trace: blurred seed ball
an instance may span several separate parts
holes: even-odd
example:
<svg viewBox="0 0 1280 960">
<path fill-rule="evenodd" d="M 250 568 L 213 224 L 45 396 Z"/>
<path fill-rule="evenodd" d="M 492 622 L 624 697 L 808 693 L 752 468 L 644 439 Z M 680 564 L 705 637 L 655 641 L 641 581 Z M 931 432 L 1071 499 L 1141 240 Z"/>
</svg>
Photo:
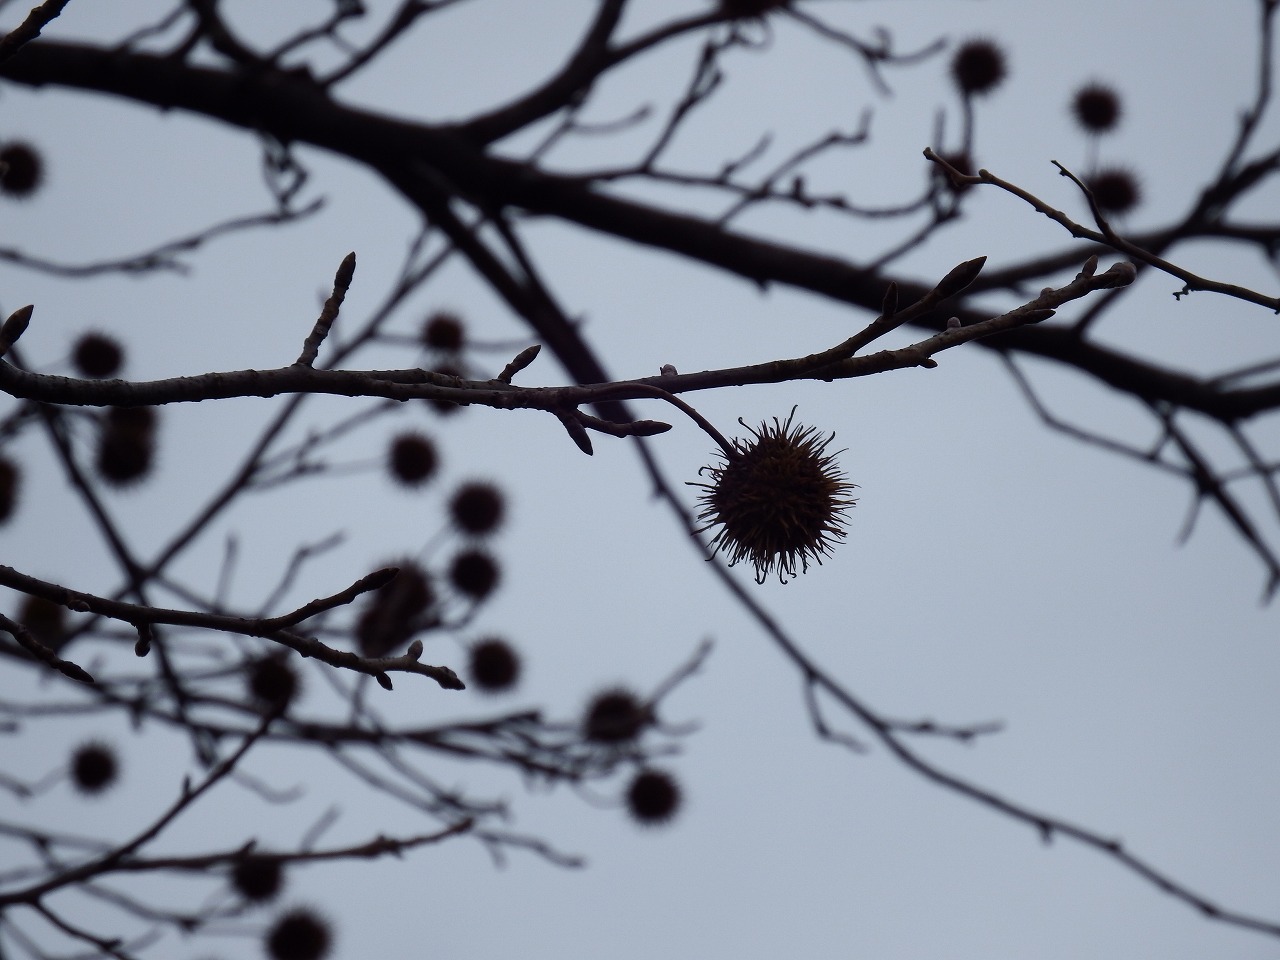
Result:
<svg viewBox="0 0 1280 960">
<path fill-rule="evenodd" d="M 402 560 L 397 563 L 400 571 L 395 578 L 377 591 L 391 606 L 410 614 L 420 614 L 429 608 L 435 601 L 435 593 L 429 574 L 418 564 L 411 560 Z"/>
<path fill-rule="evenodd" d="M 839 470 L 835 455 L 825 452 L 835 434 L 823 437 L 814 428 L 793 425 L 795 408 L 785 423 L 775 417 L 772 426 L 762 422 L 749 439 L 734 439 L 732 455 L 719 450 L 723 464 L 701 468 L 713 481 L 709 484 L 690 484 L 702 488 L 699 532 L 719 527 L 711 543 L 713 554 L 725 551 L 730 566 L 749 559 L 760 584 L 775 570 L 781 582 L 807 571 L 810 560 L 820 564 L 836 542 L 845 539 L 845 514 L 857 501 L 846 496 L 854 487 Z"/>
<path fill-rule="evenodd" d="M 627 807 L 632 818 L 641 826 L 658 826 L 669 822 L 677 812 L 682 802 L 681 789 L 670 773 L 655 769 L 647 769 L 638 773 L 631 783 L 627 793 Z"/>
<path fill-rule="evenodd" d="M 633 692 L 623 688 L 612 688 L 596 694 L 589 703 L 584 715 L 583 732 L 587 739 L 599 743 L 617 744 L 632 741 L 638 737 L 651 718 L 649 710 Z"/>
<path fill-rule="evenodd" d="M 78 792 L 86 796 L 93 796 L 103 793 L 116 782 L 119 774 L 118 760 L 114 748 L 101 741 L 90 741 L 79 746 L 72 755 L 70 769 L 73 784 Z"/>
<path fill-rule="evenodd" d="M 449 573 L 450 581 L 457 590 L 476 600 L 481 600 L 488 596 L 496 587 L 500 578 L 500 571 L 496 561 L 489 553 L 478 549 L 467 549 L 454 556 Z"/>
<path fill-rule="evenodd" d="M 96 379 L 112 377 L 119 372 L 123 362 L 123 351 L 119 343 L 113 338 L 98 332 L 89 332 L 80 337 L 74 348 L 72 358 L 75 369 L 82 377 Z"/>
<path fill-rule="evenodd" d="M 977 38 L 966 41 L 958 48 L 951 62 L 951 73 L 954 81 L 964 96 L 982 95 L 990 93 L 1006 78 L 1007 70 L 1005 54 L 994 41 L 984 38 Z"/>
<path fill-rule="evenodd" d="M 425 435 L 417 432 L 404 432 L 393 438 L 388 455 L 388 466 L 394 480 L 406 487 L 413 488 L 421 486 L 431 479 L 438 467 L 438 455 L 433 441 Z"/>
<path fill-rule="evenodd" d="M 156 415 L 154 408 L 145 406 L 108 408 L 102 419 L 96 461 L 97 470 L 104 480 L 118 487 L 129 486 L 143 479 L 152 469 L 155 451 Z"/>
<path fill-rule="evenodd" d="M 428 399 L 428 403 L 437 414 L 448 415 L 458 412 L 463 405 L 448 400 Z M 431 372 L 451 377 L 462 377 L 462 370 L 457 366 L 450 364 L 443 364 L 435 367 Z"/>
<path fill-rule="evenodd" d="M 231 879 L 232 886 L 246 900 L 257 903 L 270 901 L 278 895 L 283 887 L 284 873 L 282 863 L 279 859 L 257 855 L 249 855 L 237 861 L 232 868 Z"/>
<path fill-rule="evenodd" d="M 1122 215 L 1132 211 L 1141 201 L 1141 190 L 1135 174 L 1130 170 L 1118 167 L 1101 170 L 1086 179 L 1087 184 L 1093 194 L 1095 200 L 1103 213 Z"/>
<path fill-rule="evenodd" d="M 29 595 L 24 598 L 19 614 L 18 619 L 37 640 L 56 653 L 66 642 L 67 632 L 67 612 L 65 607 L 46 598 Z"/>
<path fill-rule="evenodd" d="M 274 960 L 319 960 L 328 955 L 332 948 L 332 931 L 327 921 L 311 908 L 294 908 L 280 916 L 267 932 L 264 943 L 268 956 Z"/>
<path fill-rule="evenodd" d="M 157 422 L 157 414 L 156 407 L 141 405 L 124 407 L 108 407 L 105 414 L 105 421 L 107 426 L 112 429 L 124 430 L 138 432 L 154 432 Z"/>
<path fill-rule="evenodd" d="M 381 658 L 390 655 L 395 648 L 407 643 L 411 639 L 412 631 L 407 625 L 405 620 L 386 610 L 372 605 L 363 611 L 355 625 L 355 639 L 360 655 L 369 658 Z"/>
<path fill-rule="evenodd" d="M 262 707 L 275 712 L 283 712 L 298 696 L 300 685 L 298 674 L 283 653 L 272 653 L 250 662 L 247 667 L 247 687 L 250 697 Z"/>
<path fill-rule="evenodd" d="M 6 457 L 0 456 L 0 524 L 7 522 L 12 516 L 17 503 L 21 480 L 21 472 L 17 464 Z"/>
<path fill-rule="evenodd" d="M 12 142 L 0 147 L 0 163 L 5 165 L 0 173 L 0 193 L 16 198 L 25 199 L 35 193 L 44 180 L 44 162 L 39 152 L 30 144 L 23 142 Z"/>
<path fill-rule="evenodd" d="M 514 649 L 504 640 L 497 638 L 487 638 L 472 645 L 470 649 L 470 673 L 473 684 L 481 691 L 487 693 L 496 693 L 508 690 L 516 684 L 520 671 L 520 660 Z"/>
<path fill-rule="evenodd" d="M 1121 114 L 1120 96 L 1111 88 L 1099 83 L 1091 83 L 1081 88 L 1075 93 L 1072 103 L 1072 111 L 1077 122 L 1087 133 L 1096 135 L 1113 130 L 1118 124 Z"/>
<path fill-rule="evenodd" d="M 504 497 L 497 487 L 487 482 L 471 481 L 460 486 L 450 501 L 449 509 L 453 522 L 461 532 L 474 535 L 490 534 L 501 525 L 505 511 Z"/>
<path fill-rule="evenodd" d="M 960 173 L 966 176 L 971 176 L 975 174 L 976 166 L 971 155 L 967 152 L 960 151 L 949 153 L 939 153 L 940 158 Z M 931 164 L 946 186 L 953 192 L 959 194 L 966 192 L 972 188 L 975 184 L 965 183 L 959 183 L 953 179 L 949 172 L 935 164 Z"/>
<path fill-rule="evenodd" d="M 465 343 L 465 328 L 462 320 L 454 311 L 440 310 L 428 316 L 424 324 L 421 335 L 422 342 L 429 348 L 444 352 L 459 352 Z"/>
<path fill-rule="evenodd" d="M 384 657 L 410 640 L 415 632 L 423 625 L 423 614 L 436 603 L 435 591 L 427 572 L 413 560 L 402 560 L 395 564 L 399 569 L 397 576 L 370 596 L 366 607 L 356 624 L 355 635 L 358 648 L 364 657 Z"/>
</svg>

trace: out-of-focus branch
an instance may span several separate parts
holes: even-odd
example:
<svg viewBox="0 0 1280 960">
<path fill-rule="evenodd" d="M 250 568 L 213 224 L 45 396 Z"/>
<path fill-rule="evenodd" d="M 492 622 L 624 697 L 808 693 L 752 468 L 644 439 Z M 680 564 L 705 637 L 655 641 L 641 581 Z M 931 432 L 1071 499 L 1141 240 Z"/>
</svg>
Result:
<svg viewBox="0 0 1280 960">
<path fill-rule="evenodd" d="M 323 207 L 324 201 L 318 198 L 300 209 L 278 210 L 263 214 L 232 218 L 183 237 L 166 242 L 150 250 L 124 257 L 112 258 L 86 263 L 63 263 L 29 254 L 12 247 L 0 247 L 0 259 L 19 266 L 56 276 L 73 279 L 89 278 L 108 273 L 138 274 L 154 271 L 170 271 L 181 274 L 189 273 L 189 267 L 179 258 L 180 254 L 192 252 L 219 237 L 253 228 L 291 223 L 316 213 Z"/>
<path fill-rule="evenodd" d="M 268 129 L 281 141 L 310 143 L 340 153 L 382 172 L 418 206 L 424 196 L 444 190 L 490 211 L 514 208 L 565 220 L 611 235 L 675 253 L 765 286 L 780 282 L 859 307 L 876 311 L 891 279 L 842 259 L 738 234 L 699 217 L 613 196 L 578 178 L 541 172 L 524 163 L 487 155 L 457 130 L 400 121 L 333 102 L 317 84 L 293 75 L 274 77 L 272 83 L 141 53 L 119 54 L 81 45 L 37 41 L 0 68 L 0 76 L 31 85 L 54 84 L 98 90 L 165 107 L 180 107 L 253 130 Z M 1224 422 L 1280 406 L 1280 386 L 1246 391 L 1224 390 L 1177 371 L 1071 335 L 1068 330 L 1022 329 L 984 341 L 990 349 L 1026 352 L 1073 367 L 1123 391 L 1197 410 Z M 919 299 L 928 289 L 905 278 L 896 281 L 904 299 Z M 961 306 L 954 311 L 966 328 L 986 318 L 982 312 Z M 581 345 L 560 357 L 572 369 L 589 365 Z M 943 317 L 921 319 L 922 325 L 940 327 Z"/>
<path fill-rule="evenodd" d="M 460 690 L 466 687 L 449 667 L 424 664 L 419 661 L 422 651 L 420 643 L 399 657 L 368 658 L 327 646 L 316 639 L 298 634 L 288 628 L 316 614 L 350 602 L 358 596 L 384 585 L 394 576 L 393 567 L 372 573 L 334 596 L 313 601 L 294 612 L 273 618 L 238 617 L 197 611 L 179 610 L 129 603 L 73 590 L 23 574 L 7 566 L 0 566 L 0 584 L 80 612 L 89 612 L 140 627 L 161 624 L 196 627 L 268 639 L 288 647 L 303 655 L 337 667 L 373 676 L 382 686 L 391 689 L 390 672 L 404 672 L 422 675 L 434 680 L 444 689 Z"/>
</svg>

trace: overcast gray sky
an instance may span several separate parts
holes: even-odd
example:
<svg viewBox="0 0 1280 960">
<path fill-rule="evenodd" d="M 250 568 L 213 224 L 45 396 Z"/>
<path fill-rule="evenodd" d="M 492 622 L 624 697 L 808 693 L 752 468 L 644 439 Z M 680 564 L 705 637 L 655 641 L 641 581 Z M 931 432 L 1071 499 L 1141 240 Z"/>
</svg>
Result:
<svg viewBox="0 0 1280 960">
<path fill-rule="evenodd" d="M 293 874 L 288 899 L 331 910 L 339 933 L 335 956 L 879 958 L 1276 957 L 1275 941 L 1211 923 L 1104 858 L 1061 840 L 1046 847 L 1032 831 L 921 780 L 878 751 L 859 757 L 815 741 L 793 669 L 724 592 L 651 492 L 630 445 L 599 436 L 594 457 L 582 457 L 547 415 L 470 409 L 444 420 L 417 408 L 339 450 L 343 464 L 378 458 L 390 430 L 417 425 L 440 438 L 446 477 L 429 493 L 409 496 L 370 468 L 244 503 L 178 565 L 190 580 L 211 585 L 229 532 L 240 540 L 233 595 L 251 609 L 298 542 L 346 531 L 345 546 L 312 564 L 293 600 L 327 594 L 436 535 L 440 497 L 459 478 L 492 477 L 510 493 L 512 519 L 498 541 L 505 583 L 474 629 L 510 635 L 528 664 L 520 689 L 499 702 L 402 680 L 377 702 L 390 716 L 419 723 L 537 705 L 569 719 L 602 684 L 656 685 L 710 637 L 712 658 L 666 702 L 666 720 L 699 724 L 671 762 L 689 802 L 670 827 L 639 831 L 599 797 L 533 790 L 505 773 L 442 764 L 437 777 L 511 798 L 519 828 L 589 860 L 585 870 L 563 870 L 529 854 L 496 869 L 481 846 L 464 839 L 397 860 L 327 866 Z M 798 420 L 836 434 L 843 468 L 860 487 L 846 545 L 804 578 L 752 588 L 803 646 L 874 707 L 899 718 L 1004 722 L 1005 731 L 971 745 L 923 744 L 928 758 L 1003 795 L 1106 834 L 1225 907 L 1280 918 L 1277 608 L 1258 604 L 1265 572 L 1217 513 L 1207 508 L 1187 546 L 1176 546 L 1189 492 L 1171 478 L 1045 431 L 996 360 L 974 347 L 942 355 L 939 366 L 838 383 L 753 387 L 695 396 L 697 408 L 727 433 L 799 407 Z M 1109 81 L 1124 95 L 1125 120 L 1101 156 L 1137 169 L 1147 201 L 1127 225 L 1140 230 L 1181 213 L 1220 156 L 1253 87 L 1254 4 L 931 2 L 814 3 L 815 13 L 862 35 L 883 24 L 906 50 L 945 36 L 991 36 L 1009 51 L 1010 80 L 978 112 L 979 162 L 1078 215 L 1083 208 L 1049 161 L 1085 169 L 1089 150 L 1067 114 L 1070 95 L 1085 80 Z M 23 348 L 30 363 L 55 371 L 82 330 L 106 328 L 129 345 L 128 377 L 142 379 L 290 363 L 342 256 L 355 249 L 360 263 L 338 329 L 377 308 L 418 225 L 415 215 L 368 172 L 301 149 L 326 211 L 307 224 L 220 240 L 195 256 L 192 275 L 62 282 L 0 264 L 0 308 L 37 305 Z M 3 89 L 0 136 L 31 139 L 48 153 L 48 187 L 29 203 L 0 208 L 1 242 L 70 262 L 121 255 L 266 204 L 253 139 L 205 121 L 72 93 Z M 615 377 L 793 357 L 837 343 L 868 319 L 806 294 L 755 287 L 634 247 L 550 225 L 530 230 L 540 265 Z M 893 94 L 878 95 L 859 64 L 781 22 L 767 55 L 734 57 L 728 86 L 674 153 L 712 168 L 769 129 L 792 144 L 873 110 L 872 143 L 821 166 L 858 202 L 881 205 L 909 197 L 921 180 L 938 105 L 957 116 L 943 58 L 887 75 Z M 413 117 L 462 116 L 541 77 L 576 38 L 593 2 L 465 3 L 342 94 L 346 100 Z M 282 809 L 230 786 L 174 828 L 165 850 L 202 849 L 254 835 L 293 842 L 331 805 L 341 809 L 331 842 L 422 829 L 411 813 L 310 759 L 264 750 L 247 768 L 279 788 L 305 784 L 305 798 Z M 112 503 L 144 551 L 165 539 L 222 475 L 273 403 L 243 400 L 166 409 L 157 478 Z M 1275 352 L 1275 316 L 1205 293 L 1175 304 L 1172 278 L 1147 275 L 1103 335 L 1202 372 Z M 81 513 L 53 520 L 72 501 L 45 453 L 28 441 L 32 478 L 19 517 L 0 534 L 6 564 L 91 591 L 116 585 Z M 1035 249 L 1061 248 L 1062 230 L 994 190 L 903 268 L 924 281 L 980 254 L 996 269 Z M 123 836 L 171 800 L 190 758 L 179 739 L 121 728 L 126 783 L 91 811 Z M 524 331 L 460 264 L 445 270 L 398 320 L 406 333 L 432 307 L 457 308 L 478 340 L 518 339 Z M 895 228 L 783 216 L 744 222 L 860 262 L 892 244 Z M 1082 422 L 1146 435 L 1134 408 L 1081 378 L 1032 366 L 1052 400 Z M 603 90 L 596 119 L 610 119 L 685 82 L 690 45 L 645 61 Z M 85 734 L 74 722 L 47 722 L 32 736 L 1 740 L 5 768 L 35 779 Z M 118 38 L 160 4 L 102 5 L 74 0 L 47 37 Z M 653 444 L 670 477 L 691 481 L 711 454 L 709 439 L 686 421 Z M 68 828 L 84 821 L 85 805 L 56 791 L 25 807 L 0 794 L 0 818 Z M 1182 257 L 1192 269 L 1270 291 L 1277 281 L 1268 267 L 1193 248 Z M 300 5 L 225 4 L 252 37 L 255 18 L 288 30 Z M 156 955 L 253 955 L 246 943 L 169 944 Z M 0 696 L 37 698 L 29 673 L 4 668 Z M 564 382 L 547 356 L 522 375 L 526 384 Z M 636 16 L 655 19 L 697 3 L 635 2 Z M 459 646 L 445 639 L 430 654 L 460 663 Z M 338 416 L 343 404 L 323 401 L 314 416 Z M 628 157 L 624 138 L 599 156 Z M 476 358 L 496 371 L 507 356 Z"/>
</svg>

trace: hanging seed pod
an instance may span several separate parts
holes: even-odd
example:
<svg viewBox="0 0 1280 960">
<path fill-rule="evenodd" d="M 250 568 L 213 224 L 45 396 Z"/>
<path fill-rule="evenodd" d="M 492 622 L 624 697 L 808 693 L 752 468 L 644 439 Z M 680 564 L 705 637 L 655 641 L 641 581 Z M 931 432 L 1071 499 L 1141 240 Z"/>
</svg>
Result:
<svg viewBox="0 0 1280 960">
<path fill-rule="evenodd" d="M 810 560 L 820 564 L 835 542 L 845 539 L 844 514 L 856 501 L 846 496 L 853 487 L 839 470 L 835 455 L 825 452 L 834 435 L 823 437 L 814 429 L 793 424 L 795 409 L 785 422 L 776 419 L 751 430 L 752 438 L 735 440 L 733 453 L 722 453 L 725 462 L 699 471 L 711 477 L 711 484 L 691 484 L 702 488 L 699 532 L 719 527 L 711 543 L 714 552 L 725 551 L 731 566 L 745 559 L 754 564 L 757 583 L 776 570 L 782 583 L 807 570 Z"/>
<path fill-rule="evenodd" d="M 679 785 L 671 774 L 658 769 L 646 769 L 636 775 L 627 792 L 627 807 L 632 818 L 642 826 L 660 826 L 670 821 L 679 809 L 682 797 Z"/>
</svg>

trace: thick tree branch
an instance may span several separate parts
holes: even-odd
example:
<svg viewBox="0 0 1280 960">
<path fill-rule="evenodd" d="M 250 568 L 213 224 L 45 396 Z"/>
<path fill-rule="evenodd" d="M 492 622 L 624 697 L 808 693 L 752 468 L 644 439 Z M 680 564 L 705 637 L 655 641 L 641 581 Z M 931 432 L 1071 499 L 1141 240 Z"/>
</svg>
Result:
<svg viewBox="0 0 1280 960">
<path fill-rule="evenodd" d="M 433 193 L 443 188 L 490 211 L 510 207 L 577 223 L 595 230 L 675 253 L 761 284 L 783 283 L 865 309 L 877 311 L 891 280 L 844 260 L 735 233 L 707 220 L 612 196 L 577 178 L 539 172 L 522 163 L 489 156 L 453 129 L 415 124 L 334 103 L 319 86 L 298 75 L 240 75 L 146 54 L 113 52 L 83 45 L 36 41 L 0 68 L 0 77 L 35 86 L 54 84 L 111 93 L 165 108 L 182 108 L 249 129 L 270 131 L 283 142 L 300 141 L 342 154 L 376 169 L 415 201 L 414 178 L 427 178 Z M 1059 328 L 1022 329 L 984 342 L 989 349 L 1022 351 L 1069 365 L 1125 392 L 1197 411 L 1227 423 L 1280 406 L 1280 385 L 1236 391 L 1089 342 Z M 596 362 L 584 349 L 568 345 L 560 356 L 570 369 L 582 369 Z M 905 299 L 917 299 L 928 292 L 922 284 L 899 278 L 897 283 Z M 955 309 L 966 328 L 990 317 L 978 309 Z M 920 317 L 919 324 L 940 329 L 942 316 Z"/>
</svg>

